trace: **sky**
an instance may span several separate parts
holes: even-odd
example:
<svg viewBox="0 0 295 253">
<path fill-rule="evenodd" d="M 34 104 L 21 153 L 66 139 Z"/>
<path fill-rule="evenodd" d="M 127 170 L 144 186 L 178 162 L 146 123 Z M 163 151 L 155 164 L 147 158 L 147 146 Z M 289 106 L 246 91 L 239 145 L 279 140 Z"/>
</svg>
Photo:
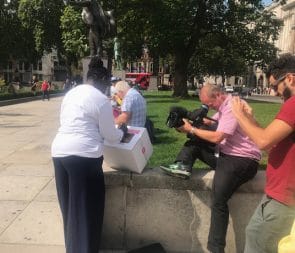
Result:
<svg viewBox="0 0 295 253">
<path fill-rule="evenodd" d="M 265 6 L 267 6 L 273 1 L 271 0 L 265 0 L 261 1 L 263 2 Z"/>
</svg>

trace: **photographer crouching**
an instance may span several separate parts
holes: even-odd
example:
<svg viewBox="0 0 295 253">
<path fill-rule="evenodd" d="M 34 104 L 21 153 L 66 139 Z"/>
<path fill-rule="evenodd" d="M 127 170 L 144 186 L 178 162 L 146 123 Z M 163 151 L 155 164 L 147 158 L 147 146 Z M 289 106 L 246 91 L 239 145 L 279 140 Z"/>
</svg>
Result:
<svg viewBox="0 0 295 253">
<path fill-rule="evenodd" d="M 256 175 L 259 161 L 261 158 L 261 153 L 257 146 L 245 135 L 231 111 L 231 102 L 232 96 L 223 91 L 221 87 L 206 82 L 200 92 L 200 99 L 203 104 L 203 111 L 201 117 L 203 120 L 202 124 L 195 124 L 194 119 L 192 124 L 190 118 L 184 117 L 181 126 L 177 126 L 175 130 L 188 134 L 189 139 L 184 145 L 177 156 L 174 164 L 167 166 L 161 166 L 161 169 L 170 175 L 172 175 L 184 178 L 189 178 L 192 172 L 192 168 L 195 161 L 199 159 L 209 165 L 215 172 L 213 180 L 212 191 L 211 220 L 207 247 L 210 252 L 217 253 L 223 253 L 226 243 L 225 241 L 229 218 L 228 201 L 239 186 L 253 178 Z M 206 117 L 205 105 L 217 111 L 215 115 L 211 119 Z M 169 124 L 169 117 L 167 122 Z"/>
</svg>

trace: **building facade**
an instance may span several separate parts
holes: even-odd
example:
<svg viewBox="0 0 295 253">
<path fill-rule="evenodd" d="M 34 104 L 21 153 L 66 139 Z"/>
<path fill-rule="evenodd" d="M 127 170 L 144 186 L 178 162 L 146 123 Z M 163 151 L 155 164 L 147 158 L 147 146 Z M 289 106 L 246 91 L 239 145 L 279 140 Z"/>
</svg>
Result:
<svg viewBox="0 0 295 253">
<path fill-rule="evenodd" d="M 295 0 L 287 0 L 283 6 L 280 2 L 273 3 L 265 9 L 273 13 L 277 19 L 281 20 L 283 23 L 281 30 L 279 34 L 278 39 L 275 43 L 275 45 L 279 50 L 279 55 L 287 53 L 295 54 Z M 256 86 L 264 88 L 268 86 L 267 80 L 262 70 L 258 67 L 254 67 L 254 69 L 256 80 Z"/>
<path fill-rule="evenodd" d="M 11 58 L 7 62 L 0 71 L 1 78 L 3 78 L 7 84 L 13 82 L 20 82 L 24 84 L 29 84 L 33 76 L 36 76 L 37 80 L 60 81 L 65 81 L 67 74 L 66 68 L 64 64 L 60 64 L 56 51 L 50 52 L 52 53 L 42 55 L 42 58 L 33 63 L 29 63 L 29 62 Z"/>
</svg>

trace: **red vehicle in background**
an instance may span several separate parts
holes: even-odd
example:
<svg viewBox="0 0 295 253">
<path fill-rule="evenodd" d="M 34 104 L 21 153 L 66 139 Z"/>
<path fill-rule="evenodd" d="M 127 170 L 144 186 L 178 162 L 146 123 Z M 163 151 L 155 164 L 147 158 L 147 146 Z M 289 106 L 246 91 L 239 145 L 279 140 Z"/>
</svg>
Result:
<svg viewBox="0 0 295 253">
<path fill-rule="evenodd" d="M 153 74 L 149 73 L 132 73 L 130 72 L 125 74 L 125 80 L 130 82 L 133 86 L 137 86 L 139 89 L 143 90 L 147 90 L 149 86 L 150 76 Z"/>
</svg>

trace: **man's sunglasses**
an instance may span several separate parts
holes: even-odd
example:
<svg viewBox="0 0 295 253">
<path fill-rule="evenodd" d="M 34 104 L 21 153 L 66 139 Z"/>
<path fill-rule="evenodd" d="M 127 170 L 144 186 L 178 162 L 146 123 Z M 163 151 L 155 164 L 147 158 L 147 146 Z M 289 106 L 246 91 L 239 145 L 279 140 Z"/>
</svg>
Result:
<svg viewBox="0 0 295 253">
<path fill-rule="evenodd" d="M 272 89 L 276 92 L 277 92 L 279 84 L 280 84 L 280 82 L 284 81 L 287 76 L 287 75 L 292 74 L 290 75 L 295 75 L 295 73 L 287 73 L 281 76 L 272 84 L 271 85 Z"/>
</svg>

